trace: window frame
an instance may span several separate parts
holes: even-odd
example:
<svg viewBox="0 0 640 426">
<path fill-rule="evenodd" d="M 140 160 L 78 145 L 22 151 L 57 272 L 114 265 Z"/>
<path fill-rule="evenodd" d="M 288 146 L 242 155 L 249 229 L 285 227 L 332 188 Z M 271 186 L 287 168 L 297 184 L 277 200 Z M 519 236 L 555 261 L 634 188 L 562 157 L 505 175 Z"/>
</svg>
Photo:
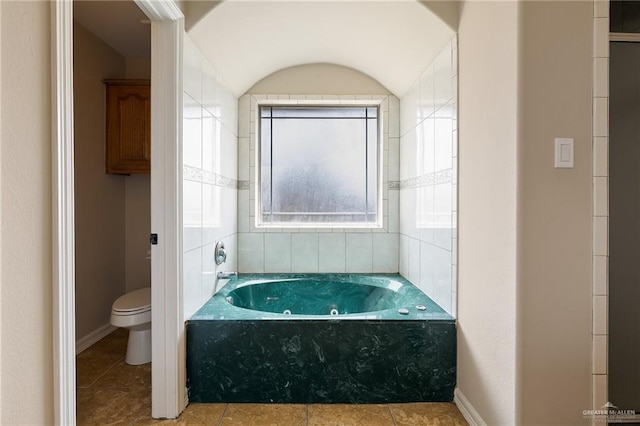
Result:
<svg viewBox="0 0 640 426">
<path fill-rule="evenodd" d="M 383 229 L 383 205 L 385 201 L 383 197 L 384 181 L 384 148 L 386 141 L 385 128 L 384 130 L 385 113 L 383 106 L 384 99 L 348 100 L 331 100 L 311 99 L 304 100 L 278 99 L 256 100 L 256 108 L 251 114 L 254 120 L 255 147 L 254 194 L 255 227 L 265 229 Z M 356 107 L 361 108 L 368 107 L 377 109 L 377 130 L 378 134 L 377 143 L 376 189 L 375 193 L 377 198 L 375 214 L 376 218 L 375 222 L 358 223 L 354 222 L 268 222 L 262 221 L 261 158 L 262 147 L 261 142 L 261 107 L 312 107 L 325 108 Z"/>
</svg>

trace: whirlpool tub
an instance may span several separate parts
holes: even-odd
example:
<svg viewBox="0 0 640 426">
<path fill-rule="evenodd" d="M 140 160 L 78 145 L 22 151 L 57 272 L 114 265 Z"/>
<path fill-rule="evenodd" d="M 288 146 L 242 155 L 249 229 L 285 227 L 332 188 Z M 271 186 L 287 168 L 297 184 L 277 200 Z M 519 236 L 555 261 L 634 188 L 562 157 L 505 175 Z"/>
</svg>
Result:
<svg viewBox="0 0 640 426">
<path fill-rule="evenodd" d="M 187 323 L 187 378 L 190 402 L 360 403 L 413 402 L 418 401 L 452 401 L 455 384 L 456 368 L 456 339 L 455 320 L 423 293 L 399 275 L 341 274 L 265 274 L 261 275 L 242 275 L 231 280 L 206 303 Z"/>
</svg>

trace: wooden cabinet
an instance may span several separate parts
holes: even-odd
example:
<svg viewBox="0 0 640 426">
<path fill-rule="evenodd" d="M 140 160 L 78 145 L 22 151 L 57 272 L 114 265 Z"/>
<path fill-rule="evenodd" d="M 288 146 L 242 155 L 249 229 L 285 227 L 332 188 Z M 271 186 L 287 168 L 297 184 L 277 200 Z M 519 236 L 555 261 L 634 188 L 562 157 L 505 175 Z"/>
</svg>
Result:
<svg viewBox="0 0 640 426">
<path fill-rule="evenodd" d="M 149 80 L 105 80 L 106 90 L 106 172 L 113 174 L 150 174 L 150 84 Z"/>
</svg>

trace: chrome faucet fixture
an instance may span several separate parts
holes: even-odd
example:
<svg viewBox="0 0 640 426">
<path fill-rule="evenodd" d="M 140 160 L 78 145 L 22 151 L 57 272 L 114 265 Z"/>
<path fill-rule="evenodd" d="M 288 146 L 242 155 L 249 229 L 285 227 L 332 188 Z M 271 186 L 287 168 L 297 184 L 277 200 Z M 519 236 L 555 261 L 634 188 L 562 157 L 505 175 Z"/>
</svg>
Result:
<svg viewBox="0 0 640 426">
<path fill-rule="evenodd" d="M 225 262 L 226 262 L 227 254 L 226 252 L 224 243 L 222 241 L 218 241 L 215 246 L 214 253 L 214 258 L 216 265 L 220 265 Z"/>
<path fill-rule="evenodd" d="M 232 277 L 236 277 L 238 276 L 238 272 L 234 271 L 228 271 L 230 272 L 224 271 L 219 271 L 217 274 L 217 278 L 220 279 L 228 279 Z"/>
</svg>

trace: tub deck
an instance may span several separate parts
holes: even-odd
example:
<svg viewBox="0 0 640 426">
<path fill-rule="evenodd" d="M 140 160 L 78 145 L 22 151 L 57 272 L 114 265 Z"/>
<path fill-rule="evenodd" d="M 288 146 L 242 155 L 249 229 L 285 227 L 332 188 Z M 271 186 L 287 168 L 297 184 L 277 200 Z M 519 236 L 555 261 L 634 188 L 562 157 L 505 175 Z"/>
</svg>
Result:
<svg viewBox="0 0 640 426">
<path fill-rule="evenodd" d="M 287 315 L 257 311 L 236 307 L 226 302 L 225 296 L 236 287 L 252 280 L 277 279 L 282 275 L 241 276 L 239 280 L 224 287 L 187 322 L 187 380 L 190 402 L 356 403 L 423 402 L 452 402 L 456 378 L 456 337 L 455 320 L 412 285 L 398 275 L 339 275 L 346 283 L 361 280 L 381 286 L 390 285 L 397 289 L 399 306 L 383 311 L 333 316 L 319 316 Z M 405 306 L 411 310 L 407 316 L 398 314 L 397 307 Z M 417 303 L 428 308 L 422 312 L 414 308 Z M 288 274 L 287 278 L 301 276 Z"/>
</svg>

